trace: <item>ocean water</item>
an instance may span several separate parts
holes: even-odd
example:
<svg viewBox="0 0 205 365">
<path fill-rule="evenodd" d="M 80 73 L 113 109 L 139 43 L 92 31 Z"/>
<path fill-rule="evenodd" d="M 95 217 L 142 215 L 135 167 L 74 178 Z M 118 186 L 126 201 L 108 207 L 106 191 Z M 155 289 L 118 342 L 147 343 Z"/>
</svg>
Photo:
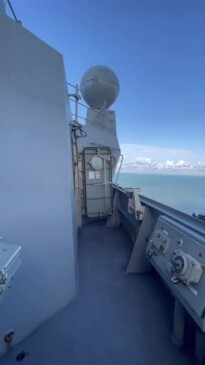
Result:
<svg viewBox="0 0 205 365">
<path fill-rule="evenodd" d="M 188 214 L 192 214 L 194 212 L 197 214 L 205 214 L 205 176 L 166 175 L 156 174 L 125 173 L 120 173 L 118 179 L 117 184 L 123 187 L 136 187 L 141 189 L 140 192 L 143 195 L 182 211 Z"/>
</svg>

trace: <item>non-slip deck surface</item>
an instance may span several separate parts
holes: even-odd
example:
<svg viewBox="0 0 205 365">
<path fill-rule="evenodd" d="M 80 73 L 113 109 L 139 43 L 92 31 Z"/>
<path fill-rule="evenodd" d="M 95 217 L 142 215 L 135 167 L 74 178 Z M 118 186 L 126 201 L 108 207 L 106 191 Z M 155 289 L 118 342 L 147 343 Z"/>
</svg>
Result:
<svg viewBox="0 0 205 365">
<path fill-rule="evenodd" d="M 95 365 L 158 365 L 162 364 L 171 365 L 189 365 L 191 361 L 185 351 L 177 348 L 171 341 L 172 307 L 171 299 L 155 275 L 129 275 L 125 273 L 126 267 L 132 248 L 122 229 L 105 228 L 103 221 L 98 223 L 90 223 L 84 226 L 79 238 L 79 293 L 77 298 L 69 305 L 26 339 L 8 352 L 0 361 L 1 365 L 12 365 L 17 364 L 16 357 L 22 350 L 29 353 L 20 363 L 27 365 Z"/>
</svg>

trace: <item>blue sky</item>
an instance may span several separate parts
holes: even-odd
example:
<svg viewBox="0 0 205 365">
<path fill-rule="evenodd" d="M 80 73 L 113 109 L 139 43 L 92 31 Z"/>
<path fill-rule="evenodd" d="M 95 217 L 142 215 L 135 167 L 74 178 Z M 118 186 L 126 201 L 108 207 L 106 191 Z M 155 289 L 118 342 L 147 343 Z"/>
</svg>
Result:
<svg viewBox="0 0 205 365">
<path fill-rule="evenodd" d="M 90 67 L 97 64 L 104 64 L 112 68 L 119 78 L 121 89 L 119 97 L 113 108 L 117 111 L 117 127 L 119 140 L 123 147 L 124 154 L 129 156 L 128 164 L 134 164 L 153 169 L 159 164 L 165 169 L 182 169 L 195 170 L 200 161 L 200 171 L 205 172 L 205 24 L 205 0 L 81 0 L 77 1 L 61 0 L 11 0 L 18 18 L 22 20 L 24 26 L 58 50 L 64 55 L 67 78 L 71 83 L 79 83 L 84 72 Z M 180 161 L 184 161 L 180 166 L 175 165 Z"/>
</svg>

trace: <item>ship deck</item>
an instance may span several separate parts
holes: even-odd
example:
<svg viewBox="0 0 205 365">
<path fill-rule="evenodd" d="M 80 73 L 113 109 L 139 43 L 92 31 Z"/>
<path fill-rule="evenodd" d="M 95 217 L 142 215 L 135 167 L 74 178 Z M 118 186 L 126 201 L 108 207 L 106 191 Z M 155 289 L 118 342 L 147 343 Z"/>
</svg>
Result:
<svg viewBox="0 0 205 365">
<path fill-rule="evenodd" d="M 126 268 L 132 247 L 127 237 L 121 229 L 106 228 L 104 222 L 86 223 L 79 236 L 79 285 L 77 298 L 69 305 L 15 347 L 10 349 L 1 360 L 1 365 L 15 365 L 18 354 L 23 351 L 29 354 L 23 360 L 23 364 L 34 365 L 97 365 L 146 365 L 150 364 L 155 365 L 163 364 L 170 365 L 186 365 L 192 363 L 190 355 L 186 349 L 180 349 L 171 342 L 171 334 L 173 307 L 173 301 L 155 274 L 126 275 Z"/>
</svg>

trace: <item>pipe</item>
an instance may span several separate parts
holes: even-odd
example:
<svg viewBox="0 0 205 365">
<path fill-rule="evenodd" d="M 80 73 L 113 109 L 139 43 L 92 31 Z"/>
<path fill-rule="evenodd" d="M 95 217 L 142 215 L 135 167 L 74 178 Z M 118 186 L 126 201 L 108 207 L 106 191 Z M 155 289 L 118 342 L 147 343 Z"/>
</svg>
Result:
<svg viewBox="0 0 205 365">
<path fill-rule="evenodd" d="M 184 308 L 177 298 L 175 298 L 174 313 L 173 323 L 172 338 L 173 343 L 179 346 L 182 346 L 184 343 L 184 336 L 185 318 L 185 313 Z"/>
</svg>

